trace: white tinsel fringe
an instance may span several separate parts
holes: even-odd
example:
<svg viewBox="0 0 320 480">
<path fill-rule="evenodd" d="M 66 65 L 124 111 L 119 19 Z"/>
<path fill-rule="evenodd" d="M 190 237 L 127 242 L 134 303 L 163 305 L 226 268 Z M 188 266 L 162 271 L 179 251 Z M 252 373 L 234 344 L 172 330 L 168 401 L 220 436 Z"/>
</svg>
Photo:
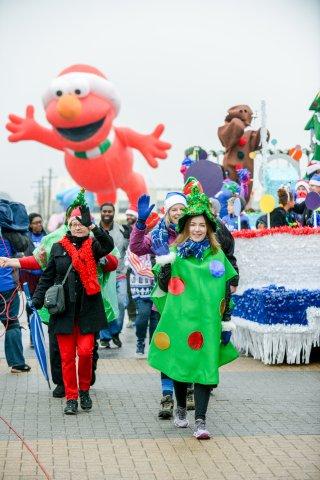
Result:
<svg viewBox="0 0 320 480">
<path fill-rule="evenodd" d="M 222 331 L 232 331 L 232 332 L 236 330 L 236 326 L 234 322 L 230 320 L 228 321 L 222 321 Z"/>
<path fill-rule="evenodd" d="M 246 355 L 251 354 L 253 358 L 261 360 L 264 364 L 270 364 L 283 363 L 286 354 L 286 363 L 291 364 L 309 363 L 310 355 L 312 346 L 320 346 L 320 309 L 310 306 L 307 310 L 307 315 L 308 325 L 285 325 L 281 324 L 265 325 L 254 322 L 237 317 L 232 318 L 237 327 L 236 331 L 233 334 L 232 340 L 234 344 L 240 351 Z"/>
<path fill-rule="evenodd" d="M 172 251 L 166 255 L 156 256 L 156 263 L 161 265 L 162 266 L 166 265 L 167 264 L 172 264 L 174 261 L 176 257 L 176 256 L 175 252 Z"/>
</svg>

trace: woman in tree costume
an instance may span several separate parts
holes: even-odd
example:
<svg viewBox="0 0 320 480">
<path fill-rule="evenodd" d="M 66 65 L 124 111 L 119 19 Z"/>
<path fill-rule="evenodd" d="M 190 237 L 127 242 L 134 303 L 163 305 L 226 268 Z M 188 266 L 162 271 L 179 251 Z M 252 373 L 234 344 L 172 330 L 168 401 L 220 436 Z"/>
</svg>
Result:
<svg viewBox="0 0 320 480">
<path fill-rule="evenodd" d="M 188 426 L 186 405 L 187 383 L 195 383 L 195 429 L 194 436 L 199 439 L 211 438 L 205 423 L 207 409 L 211 388 L 219 383 L 219 367 L 239 357 L 237 351 L 229 341 L 234 324 L 230 320 L 229 312 L 230 291 L 228 281 L 238 274 L 220 248 L 215 235 L 217 225 L 211 211 L 208 197 L 200 191 L 196 184 L 187 198 L 187 206 L 179 222 L 179 236 L 169 251 L 168 246 L 157 239 L 153 243 L 157 264 L 154 270 L 158 280 L 153 293 L 153 300 L 162 315 L 151 342 L 148 359 L 151 366 L 163 372 L 173 379 L 177 403 L 174 421 L 176 426 L 184 428 Z"/>
</svg>

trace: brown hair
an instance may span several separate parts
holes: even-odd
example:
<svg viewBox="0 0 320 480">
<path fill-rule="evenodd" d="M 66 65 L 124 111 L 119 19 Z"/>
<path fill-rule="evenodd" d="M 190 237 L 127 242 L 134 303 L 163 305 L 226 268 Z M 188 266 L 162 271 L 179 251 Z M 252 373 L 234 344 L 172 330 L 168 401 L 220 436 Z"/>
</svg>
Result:
<svg viewBox="0 0 320 480">
<path fill-rule="evenodd" d="M 209 240 L 212 251 L 215 255 L 220 247 L 220 245 L 217 239 L 212 227 L 210 223 L 205 215 L 203 215 L 206 224 L 207 230 L 207 236 Z M 194 216 L 193 217 L 189 217 L 186 222 L 182 232 L 179 234 L 174 243 L 174 245 L 179 245 L 186 241 L 189 238 L 190 234 L 190 225 L 191 221 Z"/>
<path fill-rule="evenodd" d="M 281 205 L 285 206 L 289 203 L 288 202 L 293 200 L 293 196 L 292 192 L 283 187 L 280 187 L 277 192 L 278 196 L 279 202 Z"/>
</svg>

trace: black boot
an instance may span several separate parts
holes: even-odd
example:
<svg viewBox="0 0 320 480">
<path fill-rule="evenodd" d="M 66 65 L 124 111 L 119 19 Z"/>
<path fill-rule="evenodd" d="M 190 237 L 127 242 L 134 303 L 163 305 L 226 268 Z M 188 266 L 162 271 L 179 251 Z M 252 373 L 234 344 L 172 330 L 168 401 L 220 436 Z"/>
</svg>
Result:
<svg viewBox="0 0 320 480">
<path fill-rule="evenodd" d="M 61 398 L 65 397 L 65 389 L 63 384 L 61 385 L 57 385 L 54 390 L 53 389 L 52 396 L 55 398 Z"/>
<path fill-rule="evenodd" d="M 122 346 L 122 343 L 119 337 L 119 334 L 117 334 L 113 336 L 112 339 L 113 343 L 119 348 L 123 347 Z"/>
<path fill-rule="evenodd" d="M 64 413 L 67 415 L 73 415 L 77 414 L 78 408 L 78 404 L 77 400 L 75 400 L 69 399 L 71 400 L 67 400 L 65 410 L 64 408 Z"/>
<path fill-rule="evenodd" d="M 82 409 L 88 411 L 92 409 L 92 401 L 89 394 L 89 391 L 81 391 L 80 389 L 79 393 L 80 399 L 80 405 Z"/>
<path fill-rule="evenodd" d="M 160 405 L 160 409 L 158 415 L 159 418 L 166 419 L 170 419 L 173 415 L 174 402 L 172 396 L 170 395 L 165 395 L 161 400 Z"/>
</svg>

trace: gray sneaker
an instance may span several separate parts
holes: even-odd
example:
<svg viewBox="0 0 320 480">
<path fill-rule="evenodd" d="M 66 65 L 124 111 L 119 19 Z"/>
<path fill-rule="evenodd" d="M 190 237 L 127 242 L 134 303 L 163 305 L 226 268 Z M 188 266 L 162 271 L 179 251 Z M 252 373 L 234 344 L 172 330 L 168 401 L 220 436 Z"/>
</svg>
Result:
<svg viewBox="0 0 320 480">
<path fill-rule="evenodd" d="M 197 419 L 195 422 L 194 432 L 193 436 L 198 439 L 200 440 L 203 439 L 210 439 L 211 436 L 209 432 L 206 428 L 206 425 L 205 420 L 201 419 Z"/>
<path fill-rule="evenodd" d="M 189 426 L 189 422 L 187 419 L 187 409 L 178 406 L 175 412 L 174 421 L 174 425 L 180 428 L 186 428 Z"/>
</svg>

